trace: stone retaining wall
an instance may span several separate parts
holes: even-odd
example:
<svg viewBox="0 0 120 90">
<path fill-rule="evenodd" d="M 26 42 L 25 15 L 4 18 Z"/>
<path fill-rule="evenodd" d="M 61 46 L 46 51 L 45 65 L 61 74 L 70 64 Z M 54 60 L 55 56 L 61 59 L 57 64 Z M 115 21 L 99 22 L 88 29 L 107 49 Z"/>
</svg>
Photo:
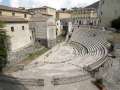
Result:
<svg viewBox="0 0 120 90">
<path fill-rule="evenodd" d="M 8 84 L 18 85 L 22 85 L 35 86 L 44 86 L 44 79 L 23 79 L 15 78 L 8 76 L 10 77 L 6 76 L 0 75 L 0 81 Z M 0 90 L 1 90 L 1 89 L 0 88 Z"/>
<path fill-rule="evenodd" d="M 105 78 L 109 76 L 109 72 L 112 67 L 113 60 L 111 58 L 107 57 L 108 60 L 98 68 L 93 71 L 94 73 L 95 71 L 95 78 L 97 79 L 101 78 Z"/>
<path fill-rule="evenodd" d="M 116 43 L 118 44 L 115 44 L 114 49 L 115 51 L 115 55 L 118 57 L 120 57 L 120 43 Z"/>
<path fill-rule="evenodd" d="M 50 48 L 56 45 L 56 39 L 52 40 L 48 40 L 48 47 Z"/>
<path fill-rule="evenodd" d="M 89 76 L 91 75 L 87 74 L 85 75 L 81 75 L 69 77 L 58 78 L 54 78 L 52 82 L 50 82 L 54 85 L 62 85 L 74 83 L 84 81 L 92 78 Z"/>
<path fill-rule="evenodd" d="M 21 61 L 26 58 L 29 54 L 34 52 L 35 50 L 34 46 L 33 45 L 29 45 L 31 46 L 25 47 L 15 52 L 13 52 L 9 51 L 8 54 L 8 62 L 9 64 L 7 65 L 12 65 L 17 63 Z"/>
</svg>

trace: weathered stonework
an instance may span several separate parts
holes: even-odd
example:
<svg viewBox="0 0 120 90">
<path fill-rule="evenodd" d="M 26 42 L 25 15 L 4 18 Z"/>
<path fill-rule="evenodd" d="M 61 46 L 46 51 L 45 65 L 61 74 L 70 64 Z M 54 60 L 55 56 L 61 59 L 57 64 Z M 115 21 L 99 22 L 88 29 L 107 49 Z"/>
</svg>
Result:
<svg viewBox="0 0 120 90">
<path fill-rule="evenodd" d="M 48 40 L 48 47 L 50 48 L 56 45 L 56 40 Z"/>
<path fill-rule="evenodd" d="M 31 46 L 25 47 L 15 52 L 13 52 L 9 51 L 8 54 L 8 65 L 12 65 L 17 63 L 21 61 L 27 57 L 30 53 L 34 52 L 34 50 L 35 50 L 33 45 L 29 45 Z"/>
</svg>

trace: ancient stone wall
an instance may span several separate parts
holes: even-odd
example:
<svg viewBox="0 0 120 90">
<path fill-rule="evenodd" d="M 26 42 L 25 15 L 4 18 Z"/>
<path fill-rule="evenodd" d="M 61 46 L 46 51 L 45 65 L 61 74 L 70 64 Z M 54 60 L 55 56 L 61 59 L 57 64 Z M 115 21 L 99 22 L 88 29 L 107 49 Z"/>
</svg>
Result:
<svg viewBox="0 0 120 90">
<path fill-rule="evenodd" d="M 34 50 L 35 50 L 33 45 L 29 45 L 31 46 L 25 47 L 15 52 L 13 52 L 9 51 L 8 54 L 8 65 L 12 65 L 17 63 L 21 61 L 27 57 L 30 53 L 34 52 Z"/>
</svg>

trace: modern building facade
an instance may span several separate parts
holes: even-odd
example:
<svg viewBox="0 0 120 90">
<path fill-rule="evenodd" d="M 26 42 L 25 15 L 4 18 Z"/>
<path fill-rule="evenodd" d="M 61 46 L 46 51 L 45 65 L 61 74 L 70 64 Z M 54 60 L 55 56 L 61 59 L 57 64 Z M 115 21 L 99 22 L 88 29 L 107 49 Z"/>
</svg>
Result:
<svg viewBox="0 0 120 90">
<path fill-rule="evenodd" d="M 13 8 L 5 6 L 0 5 L 0 21 L 5 23 L 5 25 L 4 29 L 9 37 L 9 49 L 8 58 L 9 62 L 13 64 L 14 63 L 16 63 L 23 59 L 27 56 L 27 54 L 32 52 L 33 48 L 33 44 L 32 35 L 29 29 L 29 26 L 28 21 L 31 15 L 25 10 L 16 8 Z"/>
<path fill-rule="evenodd" d="M 32 16 L 30 22 L 29 21 L 31 32 L 32 30 L 32 34 L 34 38 L 34 40 L 36 45 L 43 45 L 50 48 L 54 46 L 56 43 L 56 27 L 55 23 L 54 18 L 52 15 L 44 14 L 36 14 Z"/>
<path fill-rule="evenodd" d="M 120 0 L 101 0 L 100 3 L 99 15 L 100 17 L 100 26 L 107 27 L 109 27 L 111 25 L 111 21 L 118 18 L 119 16 L 120 18 Z"/>
</svg>

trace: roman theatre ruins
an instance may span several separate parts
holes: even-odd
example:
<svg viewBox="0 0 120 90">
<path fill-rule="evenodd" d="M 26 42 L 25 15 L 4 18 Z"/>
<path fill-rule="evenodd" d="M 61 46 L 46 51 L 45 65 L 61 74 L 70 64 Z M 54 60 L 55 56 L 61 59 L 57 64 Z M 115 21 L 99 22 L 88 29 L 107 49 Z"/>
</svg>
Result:
<svg viewBox="0 0 120 90">
<path fill-rule="evenodd" d="M 57 45 L 46 53 L 35 60 L 30 64 L 24 67 L 24 69 L 13 73 L 11 74 L 29 89 L 27 90 L 98 90 L 96 86 L 94 86 L 91 82 L 92 80 L 100 78 L 107 77 L 109 73 L 109 69 L 110 69 L 112 64 L 112 60 L 109 56 L 108 53 L 109 53 L 108 49 L 109 49 L 111 45 L 107 40 L 105 37 L 104 32 L 100 30 L 88 30 L 82 29 L 84 30 L 74 30 L 74 32 L 72 34 L 70 39 L 66 42 L 60 43 L 62 44 Z"/>
</svg>

